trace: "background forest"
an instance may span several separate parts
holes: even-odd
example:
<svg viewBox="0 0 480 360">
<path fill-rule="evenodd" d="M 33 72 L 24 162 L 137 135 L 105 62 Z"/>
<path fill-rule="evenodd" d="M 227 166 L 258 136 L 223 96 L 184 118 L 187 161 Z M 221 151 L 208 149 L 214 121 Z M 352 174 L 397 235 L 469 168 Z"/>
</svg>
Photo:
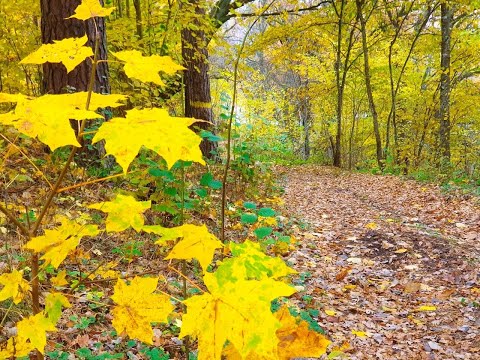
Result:
<svg viewBox="0 0 480 360">
<path fill-rule="evenodd" d="M 185 72 L 185 100 L 180 76 L 170 78 L 165 87 L 125 80 L 121 67 L 112 62 L 103 71 L 109 73 L 109 83 L 102 84 L 102 91 L 123 92 L 131 95 L 129 106 L 167 105 L 176 114 L 182 113 L 184 100 L 186 115 L 215 122 L 215 133 L 225 135 L 225 119 L 219 117 L 232 99 L 233 68 L 243 37 L 248 37 L 240 58 L 237 83 L 238 93 L 235 127 L 260 159 L 282 159 L 289 162 L 301 159 L 348 168 L 380 170 L 396 173 L 419 173 L 419 177 L 434 178 L 436 174 L 449 178 L 453 172 L 459 177 L 478 178 L 480 139 L 477 100 L 479 88 L 478 18 L 476 1 L 279 1 L 269 2 L 247 1 L 189 2 L 128 0 L 106 2 L 117 7 L 106 21 L 107 52 L 131 48 L 139 50 L 145 54 L 169 55 L 179 63 L 185 62 L 191 71 Z M 2 2 L 0 9 L 3 57 L 0 66 L 1 91 L 40 94 L 46 81 L 39 70 L 27 66 L 18 67 L 13 60 L 20 60 L 40 42 L 40 12 L 38 1 Z M 82 86 L 70 80 L 68 85 L 78 89 Z M 99 76 L 107 81 L 105 72 Z M 212 100 L 212 113 L 208 104 Z"/>
</svg>

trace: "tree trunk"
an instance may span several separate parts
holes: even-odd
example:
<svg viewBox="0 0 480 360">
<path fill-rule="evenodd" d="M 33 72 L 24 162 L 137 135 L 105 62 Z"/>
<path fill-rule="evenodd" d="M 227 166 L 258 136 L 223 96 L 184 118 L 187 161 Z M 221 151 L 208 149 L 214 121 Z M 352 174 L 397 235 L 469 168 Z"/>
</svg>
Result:
<svg viewBox="0 0 480 360">
<path fill-rule="evenodd" d="M 450 144 L 450 79 L 451 45 L 451 38 L 453 23 L 453 10 L 447 2 L 442 2 L 441 7 L 441 66 L 440 89 L 440 107 L 438 115 L 439 121 L 439 139 L 441 162 L 441 166 L 450 164 L 451 153 Z"/>
<path fill-rule="evenodd" d="M 333 165 L 337 167 L 341 167 L 341 145 L 342 123 L 343 99 L 344 91 L 344 87 L 341 81 L 341 49 L 342 39 L 343 17 L 345 5 L 345 0 L 341 0 L 340 11 L 338 14 L 338 21 L 337 44 L 336 54 L 335 69 L 335 73 L 337 93 L 336 115 L 337 119 L 337 126 L 335 140 L 335 144 L 333 150 Z"/>
<path fill-rule="evenodd" d="M 87 34 L 88 38 L 87 45 L 94 48 L 95 38 L 95 27 L 93 19 L 82 21 L 74 18 L 68 19 L 74 12 L 76 8 L 80 3 L 80 0 L 41 0 L 41 20 L 42 44 L 53 43 L 53 40 L 61 40 L 70 37 L 81 37 Z M 92 67 L 92 62 L 87 59 L 68 74 L 63 64 L 49 63 L 43 64 L 43 93 L 56 94 L 64 93 L 71 90 L 76 91 L 86 91 L 88 87 L 88 83 Z M 110 93 L 110 88 L 108 77 L 108 66 L 107 62 L 100 62 L 97 67 L 96 72 L 96 80 L 94 86 L 94 91 L 98 93 Z M 100 35 L 99 60 L 106 60 L 107 56 L 105 22 L 103 18 L 97 18 L 95 19 Z"/>
<path fill-rule="evenodd" d="M 135 9 L 136 25 L 137 35 L 140 40 L 143 39 L 143 31 L 142 18 L 141 5 L 140 0 L 133 0 L 134 7 Z"/>
<path fill-rule="evenodd" d="M 181 31 L 183 64 L 187 70 L 184 73 L 184 88 L 185 116 L 207 121 L 195 123 L 193 126 L 205 130 L 210 130 L 213 123 L 213 114 L 211 104 L 210 82 L 209 75 L 208 52 L 207 47 L 208 41 L 200 23 L 200 19 L 205 16 L 205 10 L 200 4 L 200 0 L 191 0 L 186 3 L 195 11 L 196 16 L 193 22 L 193 29 L 187 25 Z M 202 154 L 208 158 L 214 158 L 212 151 L 215 150 L 215 144 L 205 138 L 201 144 Z"/>
<path fill-rule="evenodd" d="M 357 10 L 357 15 L 361 26 L 362 44 L 364 59 L 364 70 L 366 89 L 370 109 L 372 116 L 373 121 L 375 138 L 376 142 L 376 157 L 379 168 L 383 170 L 384 166 L 383 153 L 382 148 L 382 144 L 379 127 L 378 119 L 378 115 L 374 101 L 372 88 L 371 83 L 371 78 L 369 62 L 369 58 L 366 29 L 366 21 L 363 15 L 362 8 L 365 0 L 356 0 Z"/>
<path fill-rule="evenodd" d="M 118 17 L 122 18 L 123 16 L 123 5 L 122 1 L 124 0 L 117 0 L 116 4 L 118 15 Z"/>
<path fill-rule="evenodd" d="M 107 60 L 106 34 L 104 18 L 95 17 L 95 22 L 91 19 L 84 21 L 69 17 L 74 14 L 76 7 L 80 4 L 81 0 L 41 0 L 41 28 L 43 44 L 53 43 L 53 40 L 60 40 L 71 37 L 81 37 L 87 35 L 88 39 L 87 45 L 94 49 L 97 29 L 99 34 L 98 60 Z M 47 63 L 43 64 L 43 70 L 42 93 L 57 94 L 81 91 L 87 91 L 93 64 L 90 59 L 86 59 L 68 74 L 63 64 Z M 106 94 L 110 93 L 108 62 L 104 61 L 97 63 L 95 81 L 93 85 L 93 92 Z M 105 155 L 105 150 L 101 142 L 95 150 L 90 151 L 83 147 L 82 152 L 78 152 L 75 161 L 83 167 L 97 161 Z M 72 127 L 77 133 L 79 121 L 71 120 Z M 104 165 L 108 167 L 112 165 L 107 161 Z"/>
<path fill-rule="evenodd" d="M 130 18 L 130 0 L 126 0 L 125 5 L 125 9 L 127 19 L 128 18 Z"/>
</svg>

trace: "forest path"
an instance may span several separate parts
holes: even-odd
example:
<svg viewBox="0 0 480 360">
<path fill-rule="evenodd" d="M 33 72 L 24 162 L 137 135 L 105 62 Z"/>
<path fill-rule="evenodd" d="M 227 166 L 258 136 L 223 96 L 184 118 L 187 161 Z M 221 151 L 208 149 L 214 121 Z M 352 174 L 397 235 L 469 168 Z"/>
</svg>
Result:
<svg viewBox="0 0 480 360">
<path fill-rule="evenodd" d="M 333 343 L 351 359 L 480 359 L 480 202 L 478 198 L 463 198 L 442 193 L 438 187 L 390 176 L 377 176 L 345 172 L 332 168 L 316 166 L 301 166 L 280 170 L 286 177 L 285 205 L 289 213 L 308 223 L 306 228 L 297 227 L 294 234 L 298 241 L 298 250 L 291 254 L 289 260 L 300 273 L 301 284 L 306 289 L 298 295 L 308 302 L 307 309 L 321 309 L 317 321 L 326 331 Z"/>
</svg>

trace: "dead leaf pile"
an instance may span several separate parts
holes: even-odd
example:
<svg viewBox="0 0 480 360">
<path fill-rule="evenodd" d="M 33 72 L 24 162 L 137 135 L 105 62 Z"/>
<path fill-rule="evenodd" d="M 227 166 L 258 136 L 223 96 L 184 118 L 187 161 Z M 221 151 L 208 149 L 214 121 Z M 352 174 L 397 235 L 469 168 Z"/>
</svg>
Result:
<svg viewBox="0 0 480 360">
<path fill-rule="evenodd" d="M 377 176 L 351 173 L 319 166 L 304 166 L 288 169 L 285 199 L 288 212 L 309 223 L 307 230 L 297 228 L 294 235 L 299 241 L 299 249 L 289 259 L 301 274 L 305 290 L 298 295 L 298 306 L 321 310 L 316 320 L 333 342 L 332 355 L 343 354 L 350 359 L 480 359 L 480 204 L 476 198 L 467 199 L 442 193 L 438 187 L 390 176 Z M 309 298 L 309 303 L 302 305 Z"/>
</svg>

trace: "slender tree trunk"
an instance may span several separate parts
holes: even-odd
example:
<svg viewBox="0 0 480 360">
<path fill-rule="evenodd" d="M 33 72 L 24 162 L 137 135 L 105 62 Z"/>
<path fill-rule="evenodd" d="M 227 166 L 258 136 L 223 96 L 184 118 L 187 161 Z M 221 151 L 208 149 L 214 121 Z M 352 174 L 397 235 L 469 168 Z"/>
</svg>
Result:
<svg viewBox="0 0 480 360">
<path fill-rule="evenodd" d="M 355 129 L 358 115 L 358 112 L 355 99 L 353 99 L 352 106 L 352 125 L 349 138 L 349 150 L 348 165 L 348 169 L 351 170 L 353 165 L 353 142 L 355 133 Z"/>
<path fill-rule="evenodd" d="M 367 40 L 366 27 L 366 21 L 363 15 L 362 8 L 365 0 L 356 0 L 357 10 L 357 15 L 361 26 L 362 44 L 364 59 L 364 70 L 366 89 L 370 110 L 372 115 L 376 145 L 376 157 L 379 168 L 382 169 L 384 168 L 384 161 L 382 148 L 382 144 L 379 127 L 378 116 L 375 103 L 374 101 L 372 88 L 371 83 L 371 78 L 369 62 L 369 57 Z"/>
<path fill-rule="evenodd" d="M 127 19 L 128 18 L 130 18 L 130 0 L 126 0 L 125 5 L 125 9 Z"/>
<path fill-rule="evenodd" d="M 341 50 L 342 40 L 343 18 L 344 11 L 345 5 L 345 0 L 342 0 L 340 6 L 340 10 L 337 14 L 338 18 L 337 44 L 336 55 L 335 67 L 335 71 L 337 94 L 336 114 L 337 120 L 337 126 L 335 140 L 335 144 L 333 150 L 333 165 L 337 167 L 341 167 L 341 145 L 342 123 L 343 102 L 344 92 L 344 87 L 341 81 L 341 74 L 342 60 L 341 58 L 342 54 Z M 345 72 L 345 65 L 344 70 Z"/>
<path fill-rule="evenodd" d="M 141 4 L 140 0 L 133 0 L 135 11 L 136 25 L 137 35 L 140 40 L 143 39 L 143 30 L 142 19 Z"/>
<path fill-rule="evenodd" d="M 196 15 L 192 25 L 184 27 L 181 32 L 182 46 L 182 56 L 184 60 L 184 65 L 187 69 L 184 73 L 184 90 L 185 116 L 207 121 L 195 123 L 193 126 L 205 130 L 210 130 L 213 123 L 213 114 L 211 104 L 210 82 L 209 75 L 208 52 L 207 47 L 208 41 L 205 33 L 202 29 L 200 22 L 201 17 L 205 17 L 205 10 L 201 5 L 200 0 L 190 0 L 186 4 L 193 9 Z M 215 148 L 215 144 L 205 138 L 201 144 L 202 154 L 208 158 L 214 158 L 212 152 Z"/>
<path fill-rule="evenodd" d="M 450 142 L 450 92 L 451 88 L 450 84 L 451 42 L 451 37 L 453 25 L 453 10 L 451 6 L 448 2 L 442 2 L 441 7 L 441 66 L 440 89 L 440 107 L 438 115 L 439 119 L 439 139 L 441 162 L 442 166 L 450 164 L 451 155 Z"/>
<path fill-rule="evenodd" d="M 116 5 L 118 13 L 118 17 L 122 18 L 123 16 L 123 0 L 117 0 Z"/>
<path fill-rule="evenodd" d="M 87 45 L 93 48 L 95 41 L 95 27 L 93 19 L 83 21 L 76 19 L 66 19 L 73 14 L 76 7 L 80 4 L 80 0 L 41 0 L 41 20 L 42 44 L 53 43 L 53 40 L 61 40 L 70 37 L 81 37 L 85 35 L 89 36 Z M 47 63 L 43 64 L 43 93 L 56 94 L 64 93 L 71 90 L 76 91 L 86 91 L 88 87 L 88 82 L 92 67 L 91 61 L 87 59 L 68 74 L 63 64 Z M 100 62 L 97 67 L 96 74 L 96 80 L 94 86 L 94 91 L 100 93 L 110 93 L 110 88 L 108 77 L 108 66 L 107 62 Z M 104 18 L 96 18 L 97 27 L 100 34 L 99 60 L 107 60 L 107 55 L 105 23 Z"/>
</svg>

